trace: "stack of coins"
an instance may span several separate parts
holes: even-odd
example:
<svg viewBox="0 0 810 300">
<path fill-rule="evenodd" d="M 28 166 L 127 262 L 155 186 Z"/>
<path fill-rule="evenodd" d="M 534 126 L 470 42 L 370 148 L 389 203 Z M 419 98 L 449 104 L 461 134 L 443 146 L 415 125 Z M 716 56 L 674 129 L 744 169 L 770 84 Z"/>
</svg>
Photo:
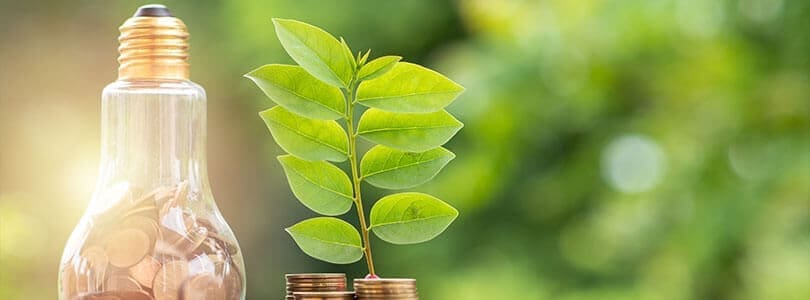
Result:
<svg viewBox="0 0 810 300">
<path fill-rule="evenodd" d="M 294 300 L 354 300 L 355 293 L 350 291 L 344 291 L 342 292 L 294 292 Z"/>
<path fill-rule="evenodd" d="M 354 289 L 358 300 L 369 299 L 384 299 L 417 300 L 419 299 L 415 279 L 354 279 Z"/>
<path fill-rule="evenodd" d="M 241 268 L 234 258 L 240 255 L 234 240 L 222 236 L 213 215 L 206 219 L 195 214 L 186 203 L 189 196 L 187 181 L 174 186 L 159 188 L 135 198 L 132 189 L 102 212 L 93 216 L 89 230 L 83 244 L 66 264 L 62 266 L 61 276 L 62 294 L 73 300 L 183 300 L 202 299 L 235 300 L 241 299 L 243 284 Z"/>
<path fill-rule="evenodd" d="M 342 273 L 309 273 L 307 274 L 286 274 L 286 299 L 288 300 L 299 299 L 295 297 L 295 293 L 306 292 L 346 292 L 346 275 Z M 325 298 L 328 299 L 344 299 L 342 298 Z M 320 299 L 318 298 L 303 298 L 306 299 Z M 300 295 L 309 297 L 314 295 Z M 330 295 L 334 297 L 339 295 Z"/>
</svg>

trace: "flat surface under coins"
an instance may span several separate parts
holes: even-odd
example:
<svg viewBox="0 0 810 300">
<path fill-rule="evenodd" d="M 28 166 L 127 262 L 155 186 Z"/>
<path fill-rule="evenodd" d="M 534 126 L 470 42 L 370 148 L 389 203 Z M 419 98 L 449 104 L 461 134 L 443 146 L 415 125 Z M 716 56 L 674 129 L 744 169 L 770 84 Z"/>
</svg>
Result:
<svg viewBox="0 0 810 300">
<path fill-rule="evenodd" d="M 241 300 L 244 284 L 242 276 L 240 252 L 234 241 L 219 230 L 227 230 L 227 225 L 214 223 L 217 218 L 200 216 L 189 208 L 189 185 L 185 182 L 175 186 L 161 187 L 145 193 L 134 189 L 115 202 L 102 215 L 93 215 L 93 223 L 82 246 L 68 263 L 60 267 L 61 293 L 70 300 Z"/>
</svg>

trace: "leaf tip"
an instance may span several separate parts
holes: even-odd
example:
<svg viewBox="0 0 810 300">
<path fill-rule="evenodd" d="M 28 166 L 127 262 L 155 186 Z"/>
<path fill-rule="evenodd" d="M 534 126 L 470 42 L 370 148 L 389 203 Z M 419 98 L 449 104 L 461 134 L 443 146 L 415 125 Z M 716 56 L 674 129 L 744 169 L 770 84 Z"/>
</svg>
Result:
<svg viewBox="0 0 810 300">
<path fill-rule="evenodd" d="M 274 17 L 270 19 L 273 23 L 277 25 L 283 22 L 290 21 L 291 21 L 291 19 L 287 19 L 275 17 Z"/>
</svg>

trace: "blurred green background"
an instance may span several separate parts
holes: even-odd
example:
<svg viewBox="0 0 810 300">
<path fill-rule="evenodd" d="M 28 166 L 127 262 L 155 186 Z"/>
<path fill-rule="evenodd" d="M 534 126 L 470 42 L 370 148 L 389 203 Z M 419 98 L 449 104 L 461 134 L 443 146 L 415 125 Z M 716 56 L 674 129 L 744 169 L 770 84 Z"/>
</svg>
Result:
<svg viewBox="0 0 810 300">
<path fill-rule="evenodd" d="M 374 239 L 377 266 L 382 276 L 416 277 L 424 299 L 810 299 L 810 2 L 782 0 L 594 0 L 322 1 L 166 1 L 170 8 L 187 23 L 192 35 L 192 78 L 209 91 L 209 173 L 219 206 L 239 238 L 246 259 L 249 299 L 280 299 L 284 272 L 345 271 L 355 278 L 365 275 L 363 262 L 341 267 L 320 263 L 302 254 L 282 228 L 314 214 L 294 200 L 275 158 L 280 152 L 256 113 L 272 105 L 242 74 L 265 63 L 291 63 L 275 37 L 270 17 L 297 18 L 343 36 L 354 50 L 373 48 L 372 57 L 394 53 L 443 72 L 468 89 L 449 109 L 467 125 L 447 147 L 459 155 L 434 182 L 416 189 L 434 194 L 458 207 L 462 214 L 443 236 L 424 244 L 396 248 Z M 64 244 L 90 199 L 99 158 L 100 90 L 116 78 L 117 28 L 143 1 L 0 1 L 0 299 L 54 299 L 58 264 Z M 371 200 L 383 193 L 368 186 Z"/>
</svg>

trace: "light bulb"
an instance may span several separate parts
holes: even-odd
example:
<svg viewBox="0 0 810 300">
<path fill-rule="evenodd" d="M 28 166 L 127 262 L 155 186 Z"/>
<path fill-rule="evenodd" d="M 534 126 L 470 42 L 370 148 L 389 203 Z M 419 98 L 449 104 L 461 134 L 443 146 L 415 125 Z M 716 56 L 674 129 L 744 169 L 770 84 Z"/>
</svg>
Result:
<svg viewBox="0 0 810 300">
<path fill-rule="evenodd" d="M 206 97 L 203 88 L 189 80 L 188 35 L 185 24 L 161 5 L 148 5 L 142 7 L 120 27 L 119 78 L 104 89 L 102 97 L 102 155 L 99 177 L 89 207 L 68 240 L 60 265 L 59 300 L 208 300 L 244 300 L 245 281 L 243 260 L 237 241 L 214 202 L 207 175 L 205 143 L 206 133 Z"/>
</svg>

